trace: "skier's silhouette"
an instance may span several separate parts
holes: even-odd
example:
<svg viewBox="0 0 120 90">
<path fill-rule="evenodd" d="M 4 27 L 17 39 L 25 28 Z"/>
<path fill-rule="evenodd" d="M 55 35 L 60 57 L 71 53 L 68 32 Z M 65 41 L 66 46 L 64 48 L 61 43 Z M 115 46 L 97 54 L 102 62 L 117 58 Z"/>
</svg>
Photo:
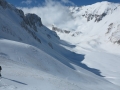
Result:
<svg viewBox="0 0 120 90">
<path fill-rule="evenodd" d="M 1 73 L 2 67 L 0 65 L 0 76 L 1 78 Z"/>
</svg>

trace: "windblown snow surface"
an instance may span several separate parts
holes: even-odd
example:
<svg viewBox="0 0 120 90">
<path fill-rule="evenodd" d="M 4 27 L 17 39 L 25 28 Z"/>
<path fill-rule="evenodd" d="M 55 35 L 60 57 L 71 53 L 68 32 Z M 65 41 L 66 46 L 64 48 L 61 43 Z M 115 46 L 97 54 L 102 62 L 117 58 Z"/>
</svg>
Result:
<svg viewBox="0 0 120 90">
<path fill-rule="evenodd" d="M 96 75 L 81 68 L 79 68 L 79 72 L 76 71 L 72 69 L 61 63 L 53 57 L 45 53 L 39 49 L 30 45 L 13 41 L 2 39 L 4 40 L 0 40 L 0 64 L 1 64 L 3 68 L 2 75 L 2 79 L 0 79 L 0 90 L 40 90 L 38 89 L 47 90 L 86 90 L 90 89 L 95 90 L 107 90 L 105 89 L 112 90 L 119 90 L 119 87 L 116 86 L 104 79 Z"/>
<path fill-rule="evenodd" d="M 116 81 L 117 79 L 119 83 L 119 58 L 119 54 L 113 54 L 108 52 L 103 49 L 94 47 L 100 43 L 94 40 L 90 42 L 87 41 L 76 44 L 71 36 L 67 35 L 71 37 L 70 39 L 74 41 L 67 43 L 66 41 L 60 40 L 56 33 L 55 32 L 50 30 L 43 25 L 42 26 L 41 20 L 37 15 L 33 14 L 29 14 L 25 15 L 22 11 L 17 9 L 9 4 L 4 0 L 0 0 L 0 66 L 2 66 L 2 78 L 0 78 L 0 90 L 97 90 L 118 90 L 120 89 L 119 85 Z M 101 47 L 105 46 L 109 45 L 105 43 L 104 46 L 102 43 Z M 110 48 L 114 45 L 109 42 L 111 46 Z M 118 50 L 117 46 L 113 48 Z M 88 65 L 86 65 L 82 63 L 86 63 Z M 66 40 L 68 38 L 63 38 Z M 109 81 L 107 80 L 112 79 Z M 65 34 L 60 34 L 63 35 Z"/>
</svg>

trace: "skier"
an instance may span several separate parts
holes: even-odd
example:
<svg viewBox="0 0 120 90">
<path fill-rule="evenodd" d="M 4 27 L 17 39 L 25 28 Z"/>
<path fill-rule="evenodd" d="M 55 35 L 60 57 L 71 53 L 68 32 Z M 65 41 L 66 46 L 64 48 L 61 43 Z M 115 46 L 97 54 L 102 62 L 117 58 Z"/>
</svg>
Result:
<svg viewBox="0 0 120 90">
<path fill-rule="evenodd" d="M 0 76 L 1 78 L 1 73 L 2 67 L 0 65 Z"/>
</svg>

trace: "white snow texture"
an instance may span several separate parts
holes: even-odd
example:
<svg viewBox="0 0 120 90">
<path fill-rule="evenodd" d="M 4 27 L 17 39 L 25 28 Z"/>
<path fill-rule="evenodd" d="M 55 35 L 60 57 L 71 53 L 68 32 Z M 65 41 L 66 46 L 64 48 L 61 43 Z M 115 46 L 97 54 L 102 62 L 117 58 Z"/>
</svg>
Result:
<svg viewBox="0 0 120 90">
<path fill-rule="evenodd" d="M 120 90 L 120 72 L 119 67 L 120 61 L 120 48 L 119 44 L 120 36 L 120 19 L 118 19 L 120 15 L 119 10 L 120 12 L 120 4 L 111 3 L 107 2 L 101 2 L 91 5 L 80 7 L 70 7 L 69 9 L 74 20 L 74 24 L 77 28 L 71 28 L 69 33 L 53 31 L 44 26 L 41 21 L 41 18 L 34 14 L 28 14 L 24 15 L 23 11 L 18 9 L 15 7 L 9 4 L 4 0 L 0 0 L 0 66 L 2 66 L 2 70 L 1 72 L 2 76 L 0 79 L 0 90 Z M 57 26 L 60 28 L 62 27 Z"/>
</svg>

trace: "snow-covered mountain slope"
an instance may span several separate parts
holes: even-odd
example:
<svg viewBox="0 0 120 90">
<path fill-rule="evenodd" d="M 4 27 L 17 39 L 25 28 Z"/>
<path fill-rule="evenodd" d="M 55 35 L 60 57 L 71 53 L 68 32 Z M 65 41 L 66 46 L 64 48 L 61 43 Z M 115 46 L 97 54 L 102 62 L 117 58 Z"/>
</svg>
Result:
<svg viewBox="0 0 120 90">
<path fill-rule="evenodd" d="M 4 0 L 0 0 L 0 64 L 3 68 L 2 72 L 2 76 L 3 76 L 0 80 L 0 90 L 37 90 L 41 89 L 48 90 L 66 90 L 64 89 L 71 90 L 89 90 L 87 89 L 98 90 L 119 90 L 120 87 L 108 81 L 104 78 L 100 76 L 100 71 L 96 69 L 87 67 L 86 65 L 81 63 L 83 60 L 85 56 L 81 54 L 77 54 L 72 51 L 65 48 L 63 48 L 63 46 L 72 47 L 70 48 L 74 47 L 59 39 L 59 38 L 55 32 L 50 30 L 42 24 L 40 17 L 34 14 L 28 14 L 24 15 L 23 11 L 15 8 L 15 7 L 9 4 Z"/>
<path fill-rule="evenodd" d="M 71 13 L 74 18 L 74 23 L 72 23 L 73 27 L 71 30 L 67 30 L 63 28 L 60 29 L 60 27 L 56 25 L 51 27 L 53 28 L 52 29 L 57 32 L 58 36 L 60 36 L 60 39 L 67 41 L 67 42 L 73 44 L 71 45 L 75 47 L 64 46 L 64 45 L 62 46 L 66 48 L 69 50 L 78 54 L 83 54 L 85 55 L 85 59 L 82 62 L 86 64 L 90 67 L 99 69 L 102 73 L 101 74 L 114 83 L 120 85 L 120 70 L 117 68 L 120 68 L 119 63 L 120 65 L 120 48 L 119 44 L 120 38 L 120 18 L 119 20 L 120 12 L 120 4 L 107 2 L 108 1 L 103 1 L 105 2 L 100 2 L 90 5 L 78 7 L 70 7 L 70 9 Z M 67 33 L 65 32 L 66 30 L 67 32 Z"/>
<path fill-rule="evenodd" d="M 0 26 L 0 30 L 1 28 L 0 33 L 1 33 L 0 36 L 2 38 L 10 39 L 23 42 L 28 43 L 32 42 L 35 43 L 35 41 L 36 41 L 40 43 L 42 43 L 42 39 L 40 41 L 40 37 L 41 39 L 42 37 L 43 36 L 38 34 L 43 33 L 44 38 L 45 36 L 49 38 L 56 37 L 57 37 L 56 33 L 48 30 L 45 26 L 42 25 L 41 18 L 34 14 L 28 14 L 24 15 L 23 11 L 18 9 L 17 9 L 9 4 L 3 0 L 0 1 L 1 2 L 0 11 L 0 21 L 1 19 Z M 4 2 L 6 4 L 4 5 Z M 51 36 L 49 35 L 50 33 L 51 35 Z M 3 7 L 5 6 L 6 6 L 7 7 Z"/>
<path fill-rule="evenodd" d="M 119 45 L 120 36 L 119 38 L 120 22 L 120 18 L 119 20 L 120 12 L 119 14 L 120 8 L 120 4 L 107 2 L 108 1 L 103 1 L 105 2 L 99 2 L 92 5 L 77 7 L 70 7 L 70 11 L 74 19 L 74 22 L 72 23 L 73 27 L 71 30 L 67 30 L 72 32 L 70 33 L 66 33 L 70 35 L 65 35 L 67 36 L 71 36 L 80 38 L 82 37 L 82 40 L 86 41 L 84 39 L 88 40 L 89 36 L 90 37 L 94 37 L 92 38 L 95 39 L 93 38 L 98 39 L 100 38 L 100 40 L 105 41 L 105 40 L 110 41 L 114 43 L 118 43 Z M 75 40 L 77 43 L 81 40 L 77 39 L 77 41 Z M 73 29 L 74 31 L 71 31 L 72 30 Z M 62 27 L 61 29 L 63 29 Z M 88 38 L 86 38 L 87 36 Z M 53 29 L 54 31 L 54 28 Z"/>
<path fill-rule="evenodd" d="M 37 48 L 33 46 L 18 42 L 14 41 L 7 40 L 3 39 L 4 40 L 0 40 L 0 64 L 1 64 L 3 68 L 2 74 L 3 76 L 1 80 L 0 78 L 0 90 L 34 90 L 38 89 L 51 90 L 62 90 L 66 89 L 73 90 L 71 89 L 78 90 L 86 90 L 90 89 L 95 90 L 104 90 L 108 89 L 109 90 L 119 90 L 120 87 L 118 87 L 114 85 L 106 80 L 96 75 L 81 68 L 80 67 L 80 72 L 77 72 L 63 64 L 54 58 Z"/>
</svg>

